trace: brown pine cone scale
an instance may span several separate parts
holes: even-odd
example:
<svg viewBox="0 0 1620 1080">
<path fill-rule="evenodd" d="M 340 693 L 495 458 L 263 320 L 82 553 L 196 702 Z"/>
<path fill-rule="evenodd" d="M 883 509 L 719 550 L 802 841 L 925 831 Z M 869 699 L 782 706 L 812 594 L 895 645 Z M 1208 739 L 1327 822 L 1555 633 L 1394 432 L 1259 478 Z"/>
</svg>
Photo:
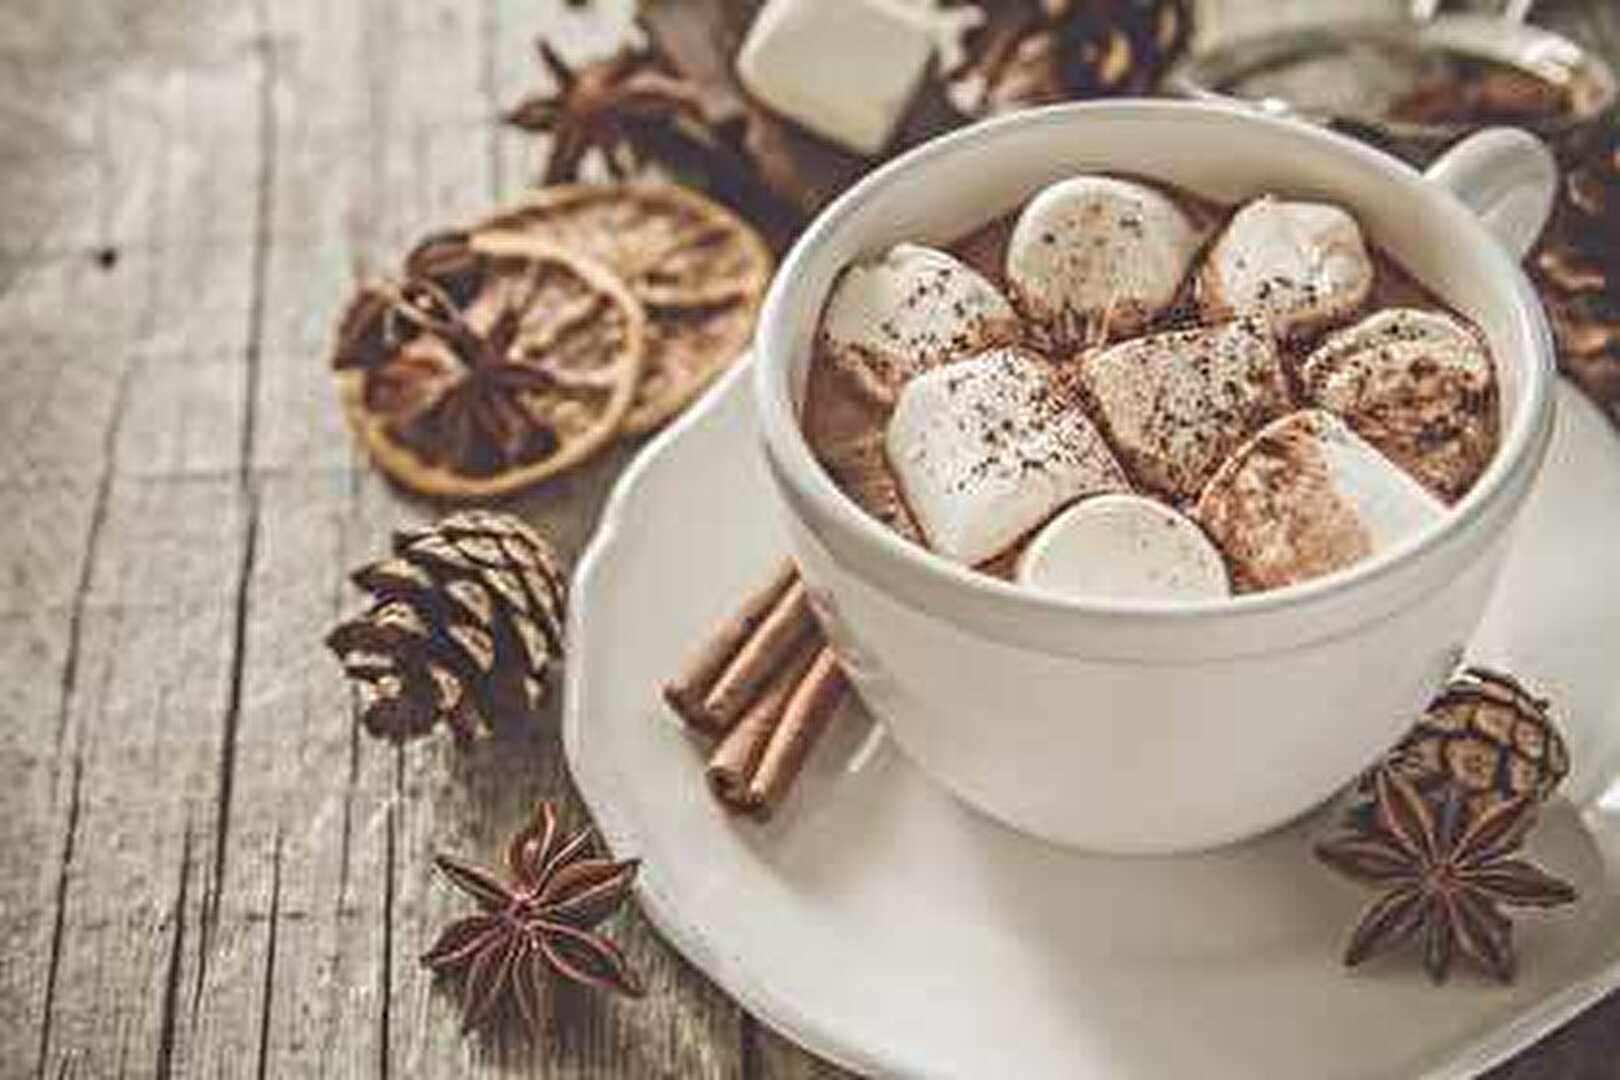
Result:
<svg viewBox="0 0 1620 1080">
<path fill-rule="evenodd" d="M 1550 716 L 1547 701 L 1534 695 L 1510 675 L 1473 666 L 1458 674 L 1441 692 L 1379 766 L 1400 774 L 1421 793 L 1436 797 L 1447 787 L 1457 789 L 1470 816 L 1476 817 L 1501 804 L 1523 797 L 1542 802 L 1549 798 L 1570 771 L 1567 744 Z M 1373 778 L 1369 773 L 1359 784 L 1361 796 L 1370 798 Z"/>
<path fill-rule="evenodd" d="M 1620 124 L 1611 119 L 1588 137 L 1588 142 L 1570 167 L 1549 223 L 1530 265 L 1546 305 L 1558 341 L 1561 368 L 1615 417 L 1620 419 Z"/>
<path fill-rule="evenodd" d="M 458 513 L 432 526 L 402 529 L 394 535 L 393 554 L 357 569 L 351 580 L 373 600 L 367 611 L 336 626 L 326 641 L 361 690 L 360 721 L 372 734 L 397 740 L 428 734 L 441 721 L 460 739 L 519 731 L 543 701 L 550 678 L 563 653 L 564 577 L 551 547 L 531 528 L 511 515 L 475 510 Z"/>
</svg>

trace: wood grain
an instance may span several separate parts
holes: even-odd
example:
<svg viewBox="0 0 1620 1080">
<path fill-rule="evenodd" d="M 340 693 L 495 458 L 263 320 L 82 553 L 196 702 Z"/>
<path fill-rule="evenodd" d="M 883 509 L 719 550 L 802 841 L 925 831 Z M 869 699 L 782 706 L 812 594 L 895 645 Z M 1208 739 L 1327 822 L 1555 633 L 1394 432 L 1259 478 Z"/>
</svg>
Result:
<svg viewBox="0 0 1620 1080">
<path fill-rule="evenodd" d="M 462 903 L 428 871 L 433 850 L 490 861 L 536 797 L 560 798 L 571 824 L 585 820 L 561 763 L 554 705 L 530 741 L 460 755 L 436 741 L 396 750 L 356 736 L 347 689 L 319 637 L 354 600 L 343 571 L 382 549 L 393 526 L 438 512 L 391 489 L 356 454 L 332 395 L 324 360 L 332 319 L 358 274 L 383 271 L 424 228 L 472 218 L 528 183 L 536 168 L 533 143 L 496 125 L 499 109 L 541 81 L 529 40 L 543 29 L 567 56 L 583 59 L 612 49 L 628 26 L 628 0 L 574 7 L 558 0 L 17 0 L 0 12 L 5 123 L 0 125 L 0 320 L 7 329 L 0 430 L 0 661 L 11 694 L 0 745 L 0 1075 L 769 1077 L 790 1080 L 843 1076 L 741 1012 L 629 911 L 615 926 L 651 989 L 640 1004 L 560 993 L 549 1037 L 460 1038 L 454 1000 L 424 977 L 415 956 Z M 636 449 L 628 446 L 512 505 L 547 529 L 570 558 L 587 542 L 612 479 Z M 1614 998 L 1498 1072 L 1513 1080 L 1610 1075 L 1620 1002 Z M 1204 39 L 1378 0 L 1261 5 L 1204 0 Z M 1620 22 L 1610 6 L 1560 4 L 1549 13 L 1620 56 Z"/>
</svg>

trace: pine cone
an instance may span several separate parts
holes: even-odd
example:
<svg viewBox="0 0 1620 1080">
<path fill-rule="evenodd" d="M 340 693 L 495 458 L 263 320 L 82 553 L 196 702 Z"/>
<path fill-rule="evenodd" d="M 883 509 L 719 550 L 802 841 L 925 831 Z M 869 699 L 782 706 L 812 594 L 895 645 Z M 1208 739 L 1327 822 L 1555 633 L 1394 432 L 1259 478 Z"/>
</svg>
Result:
<svg viewBox="0 0 1620 1080">
<path fill-rule="evenodd" d="M 1162 74 L 1183 54 L 1191 35 L 1191 12 L 1188 0 L 1010 0 L 994 3 L 978 0 L 986 17 L 966 43 L 968 62 L 953 78 L 953 100 L 965 113 L 981 115 L 1077 98 L 1145 94 L 1155 89 Z"/>
<path fill-rule="evenodd" d="M 351 576 L 354 583 L 373 598 L 368 611 L 335 627 L 325 640 L 362 692 L 360 719 L 370 733 L 398 741 L 426 734 L 442 719 L 460 741 L 497 732 L 518 732 L 543 700 L 549 678 L 563 651 L 564 574 L 550 546 L 523 522 L 507 514 L 472 509 L 455 514 L 433 526 L 403 529 L 394 534 L 393 555 L 362 567 Z"/>
<path fill-rule="evenodd" d="M 1530 264 L 1546 302 L 1558 340 L 1561 365 L 1583 388 L 1612 410 L 1620 409 L 1620 125 L 1612 122 L 1592 140 L 1567 174 L 1550 223 Z"/>
<path fill-rule="evenodd" d="M 1551 284 L 1565 294 L 1601 293 L 1611 304 L 1620 304 L 1620 125 L 1612 123 L 1596 136 L 1567 173 L 1536 265 Z"/>
<path fill-rule="evenodd" d="M 1620 254 L 1613 251 L 1613 241 L 1620 233 L 1620 124 L 1611 121 L 1589 145 L 1580 162 L 1570 171 L 1565 192 L 1566 203 L 1578 216 L 1574 238 L 1594 253 L 1611 260 L 1620 261 Z"/>
<path fill-rule="evenodd" d="M 1435 796 L 1447 785 L 1456 785 L 1470 815 L 1475 817 L 1501 802 L 1525 796 L 1544 802 L 1568 774 L 1569 758 L 1565 741 L 1549 716 L 1547 701 L 1534 696 L 1512 676 L 1473 666 L 1452 680 L 1380 765 L 1408 778 L 1420 792 Z M 1364 801 L 1372 798 L 1371 773 L 1358 786 Z M 1370 802 L 1351 810 L 1353 816 Z"/>
<path fill-rule="evenodd" d="M 1558 364 L 1587 392 L 1612 411 L 1620 409 L 1620 125 L 1613 121 L 1585 141 L 1565 178 L 1540 245 L 1529 262 L 1558 339 Z"/>
</svg>

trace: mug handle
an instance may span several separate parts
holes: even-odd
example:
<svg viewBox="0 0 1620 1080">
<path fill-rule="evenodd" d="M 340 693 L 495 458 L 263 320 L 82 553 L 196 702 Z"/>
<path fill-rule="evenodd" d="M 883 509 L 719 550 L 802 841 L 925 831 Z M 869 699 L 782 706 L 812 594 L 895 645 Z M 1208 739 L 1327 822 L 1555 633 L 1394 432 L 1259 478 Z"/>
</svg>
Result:
<svg viewBox="0 0 1620 1080">
<path fill-rule="evenodd" d="M 1558 169 L 1551 153 L 1539 139 L 1521 129 L 1498 127 L 1477 132 L 1451 147 L 1424 171 L 1426 178 L 1448 189 L 1483 221 L 1516 261 L 1526 255 L 1544 227 L 1552 207 L 1558 184 Z"/>
</svg>

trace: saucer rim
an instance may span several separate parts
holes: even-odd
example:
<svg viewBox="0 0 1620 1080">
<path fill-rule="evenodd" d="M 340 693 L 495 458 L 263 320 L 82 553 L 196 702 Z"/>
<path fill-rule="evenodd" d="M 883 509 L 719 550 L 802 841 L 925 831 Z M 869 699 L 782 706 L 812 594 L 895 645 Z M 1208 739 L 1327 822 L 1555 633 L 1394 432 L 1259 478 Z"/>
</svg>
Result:
<svg viewBox="0 0 1620 1080">
<path fill-rule="evenodd" d="M 571 602 L 567 617 L 568 665 L 564 688 L 561 731 L 565 758 L 572 780 L 605 842 L 615 852 L 643 851 L 638 832 L 612 793 L 629 789 L 610 754 L 588 751 L 590 725 L 585 722 L 581 672 L 589 665 L 587 620 L 590 606 L 581 602 L 611 570 L 638 489 L 661 467 L 670 448 L 727 402 L 729 394 L 748 394 L 753 358 L 749 352 L 685 412 L 648 443 L 620 476 L 603 508 L 595 534 L 575 566 L 569 585 Z M 696 921 L 681 915 L 681 906 L 663 883 L 656 864 L 644 864 L 634 889 L 641 910 L 658 934 L 709 980 L 750 1015 L 796 1045 L 848 1071 L 864 1076 L 928 1076 L 928 1065 L 892 1042 L 876 1049 L 857 1045 L 749 973 L 746 965 L 716 946 Z M 1541 999 L 1486 1036 L 1467 1043 L 1421 1076 L 1425 1080 L 1465 1080 L 1512 1057 L 1577 1017 L 1620 985 L 1619 959 Z M 1584 394 L 1575 393 L 1583 408 L 1598 410 Z"/>
</svg>

